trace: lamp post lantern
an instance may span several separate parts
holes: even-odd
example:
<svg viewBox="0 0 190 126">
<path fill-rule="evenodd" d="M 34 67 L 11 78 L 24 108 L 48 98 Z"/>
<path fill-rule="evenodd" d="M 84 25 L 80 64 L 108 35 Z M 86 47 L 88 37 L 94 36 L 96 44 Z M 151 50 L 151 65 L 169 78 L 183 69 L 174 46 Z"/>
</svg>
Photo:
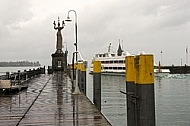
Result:
<svg viewBox="0 0 190 126">
<path fill-rule="evenodd" d="M 75 37 L 76 41 L 75 39 L 76 42 L 74 44 L 76 48 L 76 53 L 78 51 L 77 44 L 77 14 L 75 10 L 69 10 L 67 18 L 65 21 L 70 22 L 72 21 L 69 16 L 70 11 L 71 12 L 74 12 L 75 14 L 75 33 L 76 39 Z M 77 53 L 76 56 L 76 62 L 78 60 L 77 57 Z"/>
</svg>

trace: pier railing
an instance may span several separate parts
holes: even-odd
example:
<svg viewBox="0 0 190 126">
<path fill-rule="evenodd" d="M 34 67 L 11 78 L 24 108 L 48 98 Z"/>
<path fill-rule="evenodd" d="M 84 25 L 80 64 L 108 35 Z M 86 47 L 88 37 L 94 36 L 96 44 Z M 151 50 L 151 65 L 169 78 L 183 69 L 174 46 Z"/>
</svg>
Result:
<svg viewBox="0 0 190 126">
<path fill-rule="evenodd" d="M 30 70 L 32 69 L 30 69 L 27 71 L 28 70 L 24 70 L 22 73 L 19 69 L 18 72 L 14 72 L 10 73 L 11 72 L 6 72 L 6 74 L 5 75 L 1 75 L 0 78 L 0 80 L 20 80 L 18 79 L 22 80 L 26 80 L 27 78 L 31 78 L 39 74 L 45 74 L 45 67 L 41 67 L 39 68 Z"/>
<path fill-rule="evenodd" d="M 0 78 L 0 91 L 7 91 L 20 90 L 24 88 L 27 88 L 28 86 L 25 82 L 34 77 L 40 74 L 45 74 L 45 67 L 39 67 L 41 68 L 33 69 L 34 70 L 29 69 L 28 71 L 26 70 L 25 69 L 22 73 L 19 69 L 18 72 L 12 72 L 14 73 L 6 72 L 6 74 L 5 75 L 1 75 Z"/>
</svg>

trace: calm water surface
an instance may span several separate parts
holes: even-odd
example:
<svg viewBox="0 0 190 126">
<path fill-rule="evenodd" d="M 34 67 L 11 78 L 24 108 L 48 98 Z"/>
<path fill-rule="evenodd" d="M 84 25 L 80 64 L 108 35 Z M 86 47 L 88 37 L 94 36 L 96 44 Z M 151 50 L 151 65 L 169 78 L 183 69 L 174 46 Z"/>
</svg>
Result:
<svg viewBox="0 0 190 126">
<path fill-rule="evenodd" d="M 173 75 L 169 74 L 161 77 L 155 77 L 155 93 L 156 115 L 156 125 L 159 126 L 190 126 L 190 75 L 177 75 L 179 74 Z M 126 126 L 127 121 L 126 118 L 126 102 L 125 95 L 120 93 L 120 91 L 124 91 L 125 93 L 125 77 L 123 76 L 114 76 L 102 75 L 102 113 L 106 116 L 113 126 Z M 88 75 L 88 96 L 92 101 L 92 85 L 93 77 L 92 75 Z"/>
<path fill-rule="evenodd" d="M 156 126 L 190 126 L 190 75 L 169 75 L 164 76 L 155 78 L 155 93 L 156 115 Z M 120 91 L 125 91 L 125 76 L 108 76 L 102 75 L 102 112 L 111 123 L 114 126 L 126 126 L 127 121 L 126 118 L 126 99 L 125 95 L 120 93 Z M 14 115 L 15 121 L 17 120 L 16 116 L 19 116 L 23 114 L 34 99 L 42 87 L 41 83 L 37 83 L 34 85 L 30 85 L 27 91 L 23 91 L 17 94 L 0 96 L 0 114 L 5 116 L 8 115 Z M 92 102 L 93 86 L 92 88 L 93 76 L 88 74 L 87 75 L 87 95 Z M 12 112 L 15 112 L 15 108 L 18 111 L 16 115 Z M 7 72 L 12 70 L 6 70 Z M 1 120 L 1 125 L 3 120 Z M 17 69 L 13 71 L 17 71 Z M 37 81 L 40 82 L 40 80 Z"/>
</svg>

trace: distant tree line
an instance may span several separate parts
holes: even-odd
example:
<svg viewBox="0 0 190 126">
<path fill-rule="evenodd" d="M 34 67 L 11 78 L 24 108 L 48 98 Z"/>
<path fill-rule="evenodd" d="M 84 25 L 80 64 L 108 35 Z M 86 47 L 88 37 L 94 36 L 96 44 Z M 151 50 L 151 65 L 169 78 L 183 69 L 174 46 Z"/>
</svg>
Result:
<svg viewBox="0 0 190 126">
<path fill-rule="evenodd" d="M 22 67 L 27 66 L 40 66 L 42 65 L 38 62 L 40 61 L 33 62 L 25 61 L 21 61 L 11 62 L 13 61 L 8 62 L 4 61 L 5 62 L 0 62 L 0 67 L 20 67 L 24 66 Z"/>
</svg>

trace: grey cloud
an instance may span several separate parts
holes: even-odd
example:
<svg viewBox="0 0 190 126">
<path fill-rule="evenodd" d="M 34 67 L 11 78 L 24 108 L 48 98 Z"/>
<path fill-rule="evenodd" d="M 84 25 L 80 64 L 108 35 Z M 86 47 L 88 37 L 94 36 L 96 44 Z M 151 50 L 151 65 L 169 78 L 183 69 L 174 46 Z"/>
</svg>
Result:
<svg viewBox="0 0 190 126">
<path fill-rule="evenodd" d="M 84 8 L 76 10 L 78 15 L 78 47 L 84 57 L 90 60 L 93 55 L 101 50 L 104 52 L 111 41 L 116 51 L 119 39 L 123 40 L 124 50 L 128 50 L 132 53 L 137 53 L 140 51 L 155 53 L 156 59 L 158 62 L 161 49 L 164 53 L 163 57 L 169 59 L 170 55 L 169 54 L 176 52 L 176 47 L 183 49 L 189 41 L 188 29 L 190 28 L 189 23 L 189 18 L 190 8 L 189 10 L 190 0 L 184 0 L 181 1 L 177 0 L 168 1 L 162 0 L 157 1 L 147 0 L 139 1 L 139 0 L 110 0 L 108 1 L 100 1 L 98 3 L 83 5 Z M 52 24 L 53 20 L 57 20 L 57 16 L 60 16 L 61 20 L 66 18 L 68 11 L 62 12 L 51 12 L 48 17 L 44 16 L 42 20 L 38 14 L 41 8 L 33 15 L 30 9 L 34 6 L 27 0 L 19 0 L 16 4 L 13 0 L 5 1 L 1 0 L 0 3 L 0 50 L 4 53 L 0 53 L 0 56 L 4 59 L 19 58 L 24 59 L 28 58 L 33 59 L 45 59 L 51 62 L 51 53 L 55 52 L 56 33 Z M 70 23 L 67 23 L 62 33 L 64 38 L 64 42 L 67 42 L 70 55 L 75 48 L 73 44 L 75 41 L 74 22 Z M 184 52 L 179 51 L 178 53 L 182 53 L 177 57 L 173 57 L 173 59 L 167 62 L 178 62 Z M 44 4 L 45 9 L 53 7 L 41 1 L 39 4 Z M 63 8 L 67 8 L 67 4 L 62 1 L 59 1 Z M 28 25 L 20 27 L 20 24 L 27 22 Z M 39 22 L 31 21 L 34 16 L 38 16 L 34 18 Z M 5 51 L 9 56 L 5 57 L 4 56 Z M 72 13 L 72 20 L 74 16 Z M 37 1 L 33 10 L 36 6 Z"/>
<path fill-rule="evenodd" d="M 0 13 L 1 17 L 0 21 L 5 25 L 9 25 L 19 23 L 21 21 L 26 21 L 31 18 L 32 14 L 30 11 L 30 1 L 28 0 L 22 0 L 16 1 L 16 2 L 12 0 L 6 1 L 4 1 L 4 0 L 0 2 Z"/>
<path fill-rule="evenodd" d="M 157 56 L 156 60 L 159 60 L 159 54 L 161 49 L 166 52 L 164 54 L 169 56 L 173 50 L 174 53 L 176 48 L 171 49 L 174 44 L 180 48 L 183 48 L 183 44 L 187 43 L 187 40 L 181 39 L 188 36 L 183 36 L 186 30 L 182 28 L 188 28 L 189 19 L 188 15 L 190 11 L 188 6 L 190 1 L 185 0 L 180 2 L 176 0 L 172 1 L 153 1 L 149 0 L 143 1 L 139 1 L 135 0 L 131 1 L 120 0 L 120 2 L 116 1 L 102 4 L 100 3 L 96 6 L 89 6 L 85 8 L 83 12 L 79 12 L 82 14 L 79 19 L 82 20 L 79 27 L 80 29 L 80 38 L 82 41 L 82 47 L 89 47 L 83 49 L 84 54 L 91 52 L 91 56 L 99 50 L 104 45 L 106 45 L 106 43 L 113 42 L 117 47 L 118 39 L 124 39 L 124 48 L 133 53 L 138 53 L 139 51 L 152 52 Z M 174 62 L 178 61 L 177 57 L 168 62 Z M 84 44 L 86 40 L 86 45 Z"/>
</svg>

